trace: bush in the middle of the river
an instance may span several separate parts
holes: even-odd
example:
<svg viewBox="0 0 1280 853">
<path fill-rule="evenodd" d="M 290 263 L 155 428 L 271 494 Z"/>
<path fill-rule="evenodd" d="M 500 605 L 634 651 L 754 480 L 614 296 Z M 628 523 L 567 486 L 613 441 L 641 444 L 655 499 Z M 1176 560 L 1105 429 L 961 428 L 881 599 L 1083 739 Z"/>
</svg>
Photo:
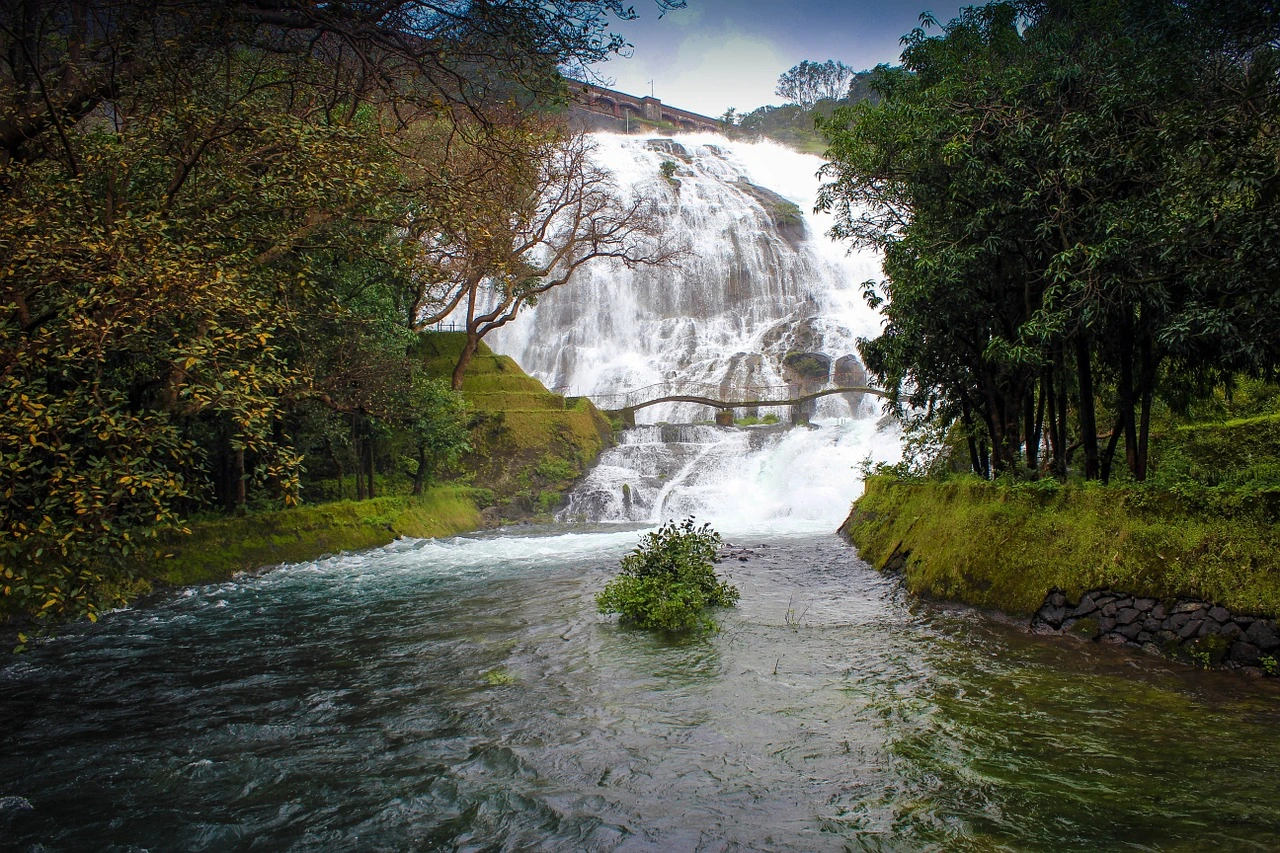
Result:
<svg viewBox="0 0 1280 853">
<path fill-rule="evenodd" d="M 619 614 L 621 622 L 643 628 L 674 632 L 714 630 L 717 625 L 706 610 L 714 606 L 733 606 L 739 598 L 739 591 L 729 583 L 718 578 L 713 568 L 721 538 L 708 524 L 696 528 L 691 517 L 678 524 L 671 521 L 643 538 L 639 547 L 621 560 L 621 574 L 607 584 L 596 599 L 601 614 Z"/>
</svg>

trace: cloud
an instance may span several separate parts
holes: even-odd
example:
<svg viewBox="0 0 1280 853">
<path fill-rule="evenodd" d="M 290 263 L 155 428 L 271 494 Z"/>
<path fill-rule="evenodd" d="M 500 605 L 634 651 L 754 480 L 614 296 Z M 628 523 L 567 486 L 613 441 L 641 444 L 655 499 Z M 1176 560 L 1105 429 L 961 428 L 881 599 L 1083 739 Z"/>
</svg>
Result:
<svg viewBox="0 0 1280 853">
<path fill-rule="evenodd" d="M 634 58 L 611 65 L 608 70 L 616 75 L 618 89 L 644 96 L 650 92 L 649 80 L 654 80 L 653 92 L 663 103 L 717 118 L 731 105 L 745 111 L 777 99 L 773 94 L 777 79 L 790 65 L 770 39 L 746 33 L 731 21 L 716 31 L 689 31 L 678 41 L 676 51 L 644 52 L 638 42 Z"/>
</svg>

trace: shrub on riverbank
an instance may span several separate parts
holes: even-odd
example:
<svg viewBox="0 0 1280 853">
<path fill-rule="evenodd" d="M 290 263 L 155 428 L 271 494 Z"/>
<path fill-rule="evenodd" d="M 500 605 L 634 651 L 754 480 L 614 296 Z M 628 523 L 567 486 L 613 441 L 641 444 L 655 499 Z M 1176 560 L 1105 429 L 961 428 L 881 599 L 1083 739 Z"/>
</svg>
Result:
<svg viewBox="0 0 1280 853">
<path fill-rule="evenodd" d="M 721 537 L 707 525 L 696 527 L 690 517 L 679 524 L 672 521 L 644 537 L 639 547 L 621 561 L 621 575 L 609 582 L 597 598 L 598 610 L 604 614 L 619 614 L 621 622 L 642 628 L 670 632 L 695 632 L 715 629 L 716 625 L 707 608 L 735 606 L 740 592 L 732 585 L 716 576 L 714 565 Z"/>
</svg>

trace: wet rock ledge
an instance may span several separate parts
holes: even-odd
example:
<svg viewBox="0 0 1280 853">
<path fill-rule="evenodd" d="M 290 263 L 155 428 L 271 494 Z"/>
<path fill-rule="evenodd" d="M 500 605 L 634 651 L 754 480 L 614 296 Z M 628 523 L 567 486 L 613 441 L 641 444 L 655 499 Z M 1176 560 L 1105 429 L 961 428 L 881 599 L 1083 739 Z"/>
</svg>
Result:
<svg viewBox="0 0 1280 853">
<path fill-rule="evenodd" d="M 1128 595 L 1110 590 L 1096 590 L 1085 593 L 1074 605 L 1061 590 L 1053 590 L 1032 618 L 1031 627 L 1034 632 L 1045 634 L 1069 634 L 1104 643 L 1137 647 L 1147 652 L 1204 667 L 1216 667 L 1245 670 L 1247 674 L 1276 676 L 1280 671 L 1280 634 L 1275 620 L 1234 614 L 1223 607 L 1208 602 L 1182 599 L 1166 600 Z"/>
</svg>

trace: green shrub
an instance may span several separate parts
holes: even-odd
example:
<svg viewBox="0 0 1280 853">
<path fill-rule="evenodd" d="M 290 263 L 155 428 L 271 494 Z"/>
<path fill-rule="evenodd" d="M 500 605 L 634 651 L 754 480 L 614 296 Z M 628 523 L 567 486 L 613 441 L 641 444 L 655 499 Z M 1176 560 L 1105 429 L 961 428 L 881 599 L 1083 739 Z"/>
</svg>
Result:
<svg viewBox="0 0 1280 853">
<path fill-rule="evenodd" d="M 721 537 L 707 525 L 695 527 L 691 517 L 678 524 L 672 521 L 644 537 L 639 547 L 621 560 L 621 574 L 607 584 L 597 598 L 598 610 L 604 614 L 618 614 L 622 623 L 648 629 L 675 633 L 715 630 L 716 624 L 706 609 L 715 606 L 732 607 L 739 599 L 739 590 L 718 578 L 713 567 Z"/>
<path fill-rule="evenodd" d="M 538 476 L 549 482 L 561 482 L 575 479 L 580 470 L 571 461 L 548 454 L 538 464 L 535 469 Z"/>
</svg>

